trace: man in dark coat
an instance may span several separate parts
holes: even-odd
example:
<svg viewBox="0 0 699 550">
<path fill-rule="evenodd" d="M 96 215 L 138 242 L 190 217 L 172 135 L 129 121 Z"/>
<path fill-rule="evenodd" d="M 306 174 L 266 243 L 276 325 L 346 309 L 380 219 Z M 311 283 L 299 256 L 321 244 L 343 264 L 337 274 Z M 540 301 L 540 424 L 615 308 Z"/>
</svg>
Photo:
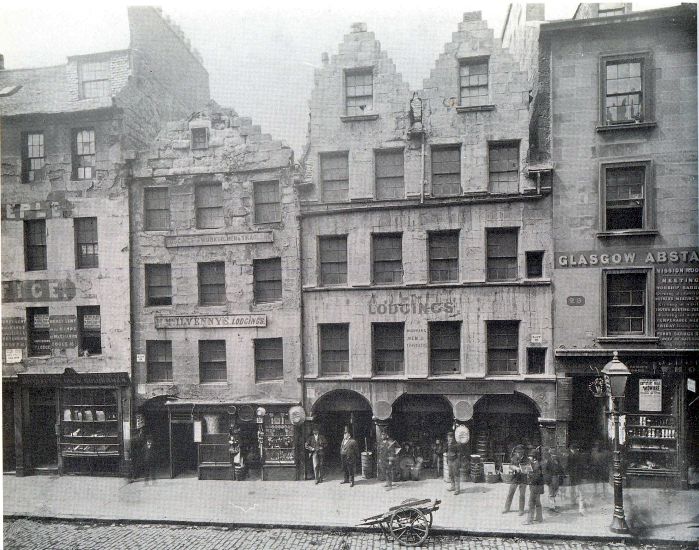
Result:
<svg viewBox="0 0 699 550">
<path fill-rule="evenodd" d="M 354 479 L 356 464 L 359 458 L 359 450 L 357 442 L 352 436 L 350 432 L 349 426 L 345 426 L 343 439 L 341 445 L 340 454 L 344 476 L 344 481 L 340 482 L 342 484 L 350 482 L 350 487 L 354 487 Z"/>
<path fill-rule="evenodd" d="M 529 495 L 529 506 L 528 519 L 524 523 L 525 525 L 535 523 L 539 523 L 543 521 L 542 510 L 542 506 L 540 498 L 544 491 L 544 480 L 542 467 L 540 461 L 539 450 L 535 449 L 529 452 L 529 463 L 531 470 L 527 476 L 527 481 L 530 490 Z"/>
<path fill-rule="evenodd" d="M 527 460 L 525 456 L 523 445 L 516 445 L 512 451 L 510 459 L 511 469 L 513 475 L 508 492 L 503 513 L 509 513 L 512 502 L 517 489 L 519 489 L 519 515 L 524 515 L 525 511 L 526 477 L 522 471 L 522 467 L 527 464 Z"/>
<path fill-rule="evenodd" d="M 455 496 L 460 494 L 460 474 L 461 452 L 461 446 L 456 442 L 454 432 L 449 432 L 447 436 L 447 449 L 446 454 L 449 471 L 450 486 L 447 490 L 454 491 Z"/>
<path fill-rule="evenodd" d="M 155 485 L 156 475 L 156 454 L 154 440 L 148 435 L 143 445 L 143 458 L 145 483 L 146 485 L 150 481 Z"/>
<path fill-rule="evenodd" d="M 315 479 L 315 483 L 317 484 L 323 481 L 325 448 L 327 447 L 327 441 L 325 437 L 319 433 L 319 428 L 315 426 L 312 434 L 306 441 L 305 447 L 311 454 L 313 465 Z"/>
</svg>

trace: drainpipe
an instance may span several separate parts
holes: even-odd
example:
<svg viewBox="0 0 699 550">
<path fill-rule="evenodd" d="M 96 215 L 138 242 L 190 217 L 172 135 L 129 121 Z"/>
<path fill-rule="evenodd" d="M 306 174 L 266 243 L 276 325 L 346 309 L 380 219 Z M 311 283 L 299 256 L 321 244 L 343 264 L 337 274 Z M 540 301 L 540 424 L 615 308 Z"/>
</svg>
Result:
<svg viewBox="0 0 699 550">
<path fill-rule="evenodd" d="M 424 125 L 423 130 L 421 142 L 421 188 L 420 201 L 421 205 L 424 201 L 425 185 L 425 140 Z"/>
</svg>

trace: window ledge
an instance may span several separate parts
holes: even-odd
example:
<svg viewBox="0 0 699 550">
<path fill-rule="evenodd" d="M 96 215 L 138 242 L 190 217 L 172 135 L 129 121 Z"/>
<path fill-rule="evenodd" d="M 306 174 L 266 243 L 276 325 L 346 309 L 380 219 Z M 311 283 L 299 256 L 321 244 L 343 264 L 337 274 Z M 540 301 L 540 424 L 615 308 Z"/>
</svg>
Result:
<svg viewBox="0 0 699 550">
<path fill-rule="evenodd" d="M 619 335 L 617 336 L 601 336 L 596 338 L 596 341 L 600 343 L 646 343 L 648 344 L 657 343 L 660 341 L 660 337 L 645 336 Z"/>
<path fill-rule="evenodd" d="M 259 380 L 259 379 L 254 382 L 257 384 L 264 383 L 277 382 L 275 383 L 284 382 L 284 379 L 282 378 L 276 378 L 274 379 L 265 379 Z"/>
<path fill-rule="evenodd" d="M 631 229 L 627 230 L 622 230 L 600 231 L 595 234 L 599 238 L 627 237 L 644 236 L 656 236 L 660 234 L 658 230 L 654 229 Z"/>
<path fill-rule="evenodd" d="M 657 127 L 657 122 L 653 121 L 648 121 L 646 122 L 623 123 L 619 124 L 599 124 L 595 127 L 597 132 L 611 132 L 619 130 L 640 129 L 651 129 Z"/>
<path fill-rule="evenodd" d="M 491 104 L 485 104 L 487 105 L 467 106 L 457 106 L 456 109 L 457 113 L 473 112 L 490 111 L 495 111 L 495 105 Z"/>
<path fill-rule="evenodd" d="M 365 114 L 363 115 L 348 115 L 340 116 L 341 122 L 352 122 L 367 121 L 376 120 L 379 118 L 379 114 Z"/>
<path fill-rule="evenodd" d="M 227 386 L 230 384 L 226 381 L 213 381 L 209 382 L 203 381 L 199 383 L 199 385 L 212 386 Z"/>
</svg>

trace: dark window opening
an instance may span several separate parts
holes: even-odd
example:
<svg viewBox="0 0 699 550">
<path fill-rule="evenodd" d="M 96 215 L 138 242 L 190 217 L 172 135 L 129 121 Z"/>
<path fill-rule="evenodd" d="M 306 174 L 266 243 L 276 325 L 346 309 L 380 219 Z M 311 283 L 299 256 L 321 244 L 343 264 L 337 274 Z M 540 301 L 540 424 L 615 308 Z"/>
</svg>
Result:
<svg viewBox="0 0 699 550">
<path fill-rule="evenodd" d="M 321 190 L 323 202 L 346 202 L 349 197 L 349 176 L 348 153 L 344 152 L 342 153 L 336 153 L 324 154 L 320 156 L 321 172 Z"/>
<path fill-rule="evenodd" d="M 643 120 L 643 92 L 642 85 L 643 61 L 638 59 L 626 60 L 608 61 L 606 65 L 605 92 L 605 104 L 606 120 L 608 124 L 639 122 Z"/>
<path fill-rule="evenodd" d="M 204 149 L 208 148 L 208 139 L 209 135 L 208 128 L 204 127 L 199 128 L 191 128 L 191 149 Z"/>
<path fill-rule="evenodd" d="M 42 219 L 24 220 L 25 263 L 26 271 L 47 270 L 47 265 L 46 222 Z"/>
<path fill-rule="evenodd" d="M 88 218 L 74 218 L 75 247 L 76 253 L 76 268 L 93 268 L 98 267 L 98 243 L 97 220 L 96 216 Z"/>
<path fill-rule="evenodd" d="M 223 227 L 224 223 L 223 210 L 223 201 L 222 184 L 218 183 L 196 185 L 195 190 L 196 225 L 198 229 L 210 229 Z"/>
<path fill-rule="evenodd" d="M 461 194 L 461 173 L 460 169 L 461 165 L 461 150 L 460 146 L 455 146 L 451 147 L 441 147 L 432 149 L 431 154 L 432 184 L 432 196 L 449 196 Z"/>
<path fill-rule="evenodd" d="M 94 355 L 98 355 L 102 353 L 101 338 L 101 318 L 99 306 L 78 306 L 77 310 L 78 324 L 78 335 L 79 347 L 78 352 L 80 356 L 85 357 Z"/>
<path fill-rule="evenodd" d="M 430 322 L 429 327 L 430 349 L 430 365 L 431 373 L 436 375 L 443 374 L 455 374 L 460 372 L 461 338 L 461 322 Z"/>
<path fill-rule="evenodd" d="M 539 278 L 543 277 L 543 265 L 544 251 L 527 251 L 525 255 L 526 257 L 526 274 L 527 278 Z"/>
<path fill-rule="evenodd" d="M 478 59 L 476 60 L 462 60 L 460 63 L 460 106 L 477 106 L 487 104 L 488 98 L 488 59 Z"/>
<path fill-rule="evenodd" d="M 268 223 L 281 221 L 281 203 L 279 182 L 276 181 L 272 182 L 254 182 L 255 223 Z"/>
<path fill-rule="evenodd" d="M 402 374 L 404 371 L 404 323 L 374 323 L 372 327 L 372 342 L 374 369 L 374 373 L 378 375 L 387 374 Z"/>
<path fill-rule="evenodd" d="M 259 338 L 254 340 L 255 369 L 256 381 L 283 380 L 283 338 Z"/>
<path fill-rule="evenodd" d="M 404 173 L 404 153 L 401 149 L 400 151 L 377 151 L 375 157 L 375 176 L 376 198 L 380 200 L 395 199 L 401 199 L 405 197 Z"/>
<path fill-rule="evenodd" d="M 269 259 L 259 259 L 253 261 L 254 296 L 256 303 L 274 302 L 282 300 L 282 271 L 280 258 L 271 258 Z"/>
<path fill-rule="evenodd" d="M 630 167 L 607 168 L 605 172 L 606 182 L 606 230 L 642 229 L 644 225 L 645 185 L 645 166 L 633 166 Z"/>
<path fill-rule="evenodd" d="M 208 263 L 198 263 L 198 269 L 199 291 L 199 304 L 204 306 L 225 304 L 226 300 L 225 279 L 225 266 L 224 262 L 210 262 Z"/>
<path fill-rule="evenodd" d="M 199 360 L 200 382 L 204 383 L 211 382 L 227 382 L 226 351 L 226 344 L 225 340 L 199 340 Z"/>
<path fill-rule="evenodd" d="M 489 374 L 518 374 L 518 335 L 519 321 L 487 321 L 487 362 Z"/>
<path fill-rule="evenodd" d="M 172 345 L 170 340 L 150 340 L 146 342 L 147 370 L 147 382 L 169 382 L 173 380 L 172 363 Z"/>
<path fill-rule="evenodd" d="M 145 264 L 146 306 L 172 305 L 171 271 L 170 264 Z"/>
<path fill-rule="evenodd" d="M 326 375 L 335 374 L 345 374 L 349 372 L 349 324 L 321 324 L 319 333 L 320 339 L 320 366 L 321 373 Z"/>
<path fill-rule="evenodd" d="M 144 189 L 144 226 L 145 230 L 170 230 L 170 212 L 168 190 L 166 187 L 150 187 Z"/>
<path fill-rule="evenodd" d="M 85 180 L 95 178 L 95 166 L 96 152 L 95 131 L 92 129 L 78 129 L 73 131 L 73 151 L 72 176 L 74 180 Z"/>
<path fill-rule="evenodd" d="M 49 307 L 34 307 L 26 309 L 28 334 L 28 353 L 30 357 L 43 356 L 47 356 L 51 354 L 51 347 L 49 325 Z"/>
<path fill-rule="evenodd" d="M 629 273 L 607 274 L 607 301 L 606 305 L 607 311 L 607 334 L 612 335 L 643 335 L 646 331 L 646 315 L 647 277 L 646 273 L 631 272 Z"/>
<path fill-rule="evenodd" d="M 449 232 L 430 233 L 428 236 L 429 258 L 429 272 L 430 282 L 436 282 L 457 281 L 459 273 L 459 231 L 451 231 Z"/>
<path fill-rule="evenodd" d="M 22 133 L 22 183 L 32 183 L 38 179 L 38 172 L 44 168 L 45 162 L 44 133 Z"/>
<path fill-rule="evenodd" d="M 105 97 L 111 96 L 110 72 L 110 60 L 81 62 L 80 67 L 81 94 L 83 99 Z"/>
<path fill-rule="evenodd" d="M 320 270 L 320 283 L 322 286 L 329 285 L 347 284 L 347 236 L 328 236 L 319 238 Z"/>
<path fill-rule="evenodd" d="M 519 192 L 519 142 L 511 142 L 509 143 L 493 143 L 489 144 L 489 175 L 490 193 L 514 194 Z"/>
<path fill-rule="evenodd" d="M 545 348 L 527 348 L 527 374 L 545 374 L 545 365 L 547 349 Z"/>
<path fill-rule="evenodd" d="M 517 255 L 517 247 L 518 233 L 517 229 L 487 229 L 487 280 L 493 281 L 516 280 L 518 276 Z"/>
<path fill-rule="evenodd" d="M 371 111 L 373 107 L 373 69 L 358 70 L 347 72 L 345 76 L 346 84 L 346 115 L 351 116 L 361 115 Z"/>
<path fill-rule="evenodd" d="M 402 234 L 373 234 L 373 282 L 376 284 L 381 284 L 402 283 L 403 278 L 402 255 Z"/>
</svg>

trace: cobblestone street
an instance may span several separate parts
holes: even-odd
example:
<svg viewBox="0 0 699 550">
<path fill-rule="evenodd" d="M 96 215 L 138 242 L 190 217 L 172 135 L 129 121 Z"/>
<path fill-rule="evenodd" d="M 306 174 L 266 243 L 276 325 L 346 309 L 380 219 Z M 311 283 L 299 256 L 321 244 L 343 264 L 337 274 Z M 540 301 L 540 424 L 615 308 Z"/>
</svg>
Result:
<svg viewBox="0 0 699 550">
<path fill-rule="evenodd" d="M 4 547 L 8 550 L 95 550 L 129 550 L 184 549 L 188 550 L 255 549 L 275 550 L 288 549 L 347 550 L 399 549 L 400 545 L 387 542 L 379 532 L 351 533 L 336 531 L 277 529 L 237 528 L 131 524 L 127 525 L 73 522 L 39 521 L 27 519 L 4 520 Z M 690 549 L 689 545 L 637 545 L 629 543 L 615 543 L 551 540 L 525 540 L 513 538 L 481 537 L 432 536 L 423 548 L 446 549 L 549 550 L 581 550 Z"/>
</svg>

